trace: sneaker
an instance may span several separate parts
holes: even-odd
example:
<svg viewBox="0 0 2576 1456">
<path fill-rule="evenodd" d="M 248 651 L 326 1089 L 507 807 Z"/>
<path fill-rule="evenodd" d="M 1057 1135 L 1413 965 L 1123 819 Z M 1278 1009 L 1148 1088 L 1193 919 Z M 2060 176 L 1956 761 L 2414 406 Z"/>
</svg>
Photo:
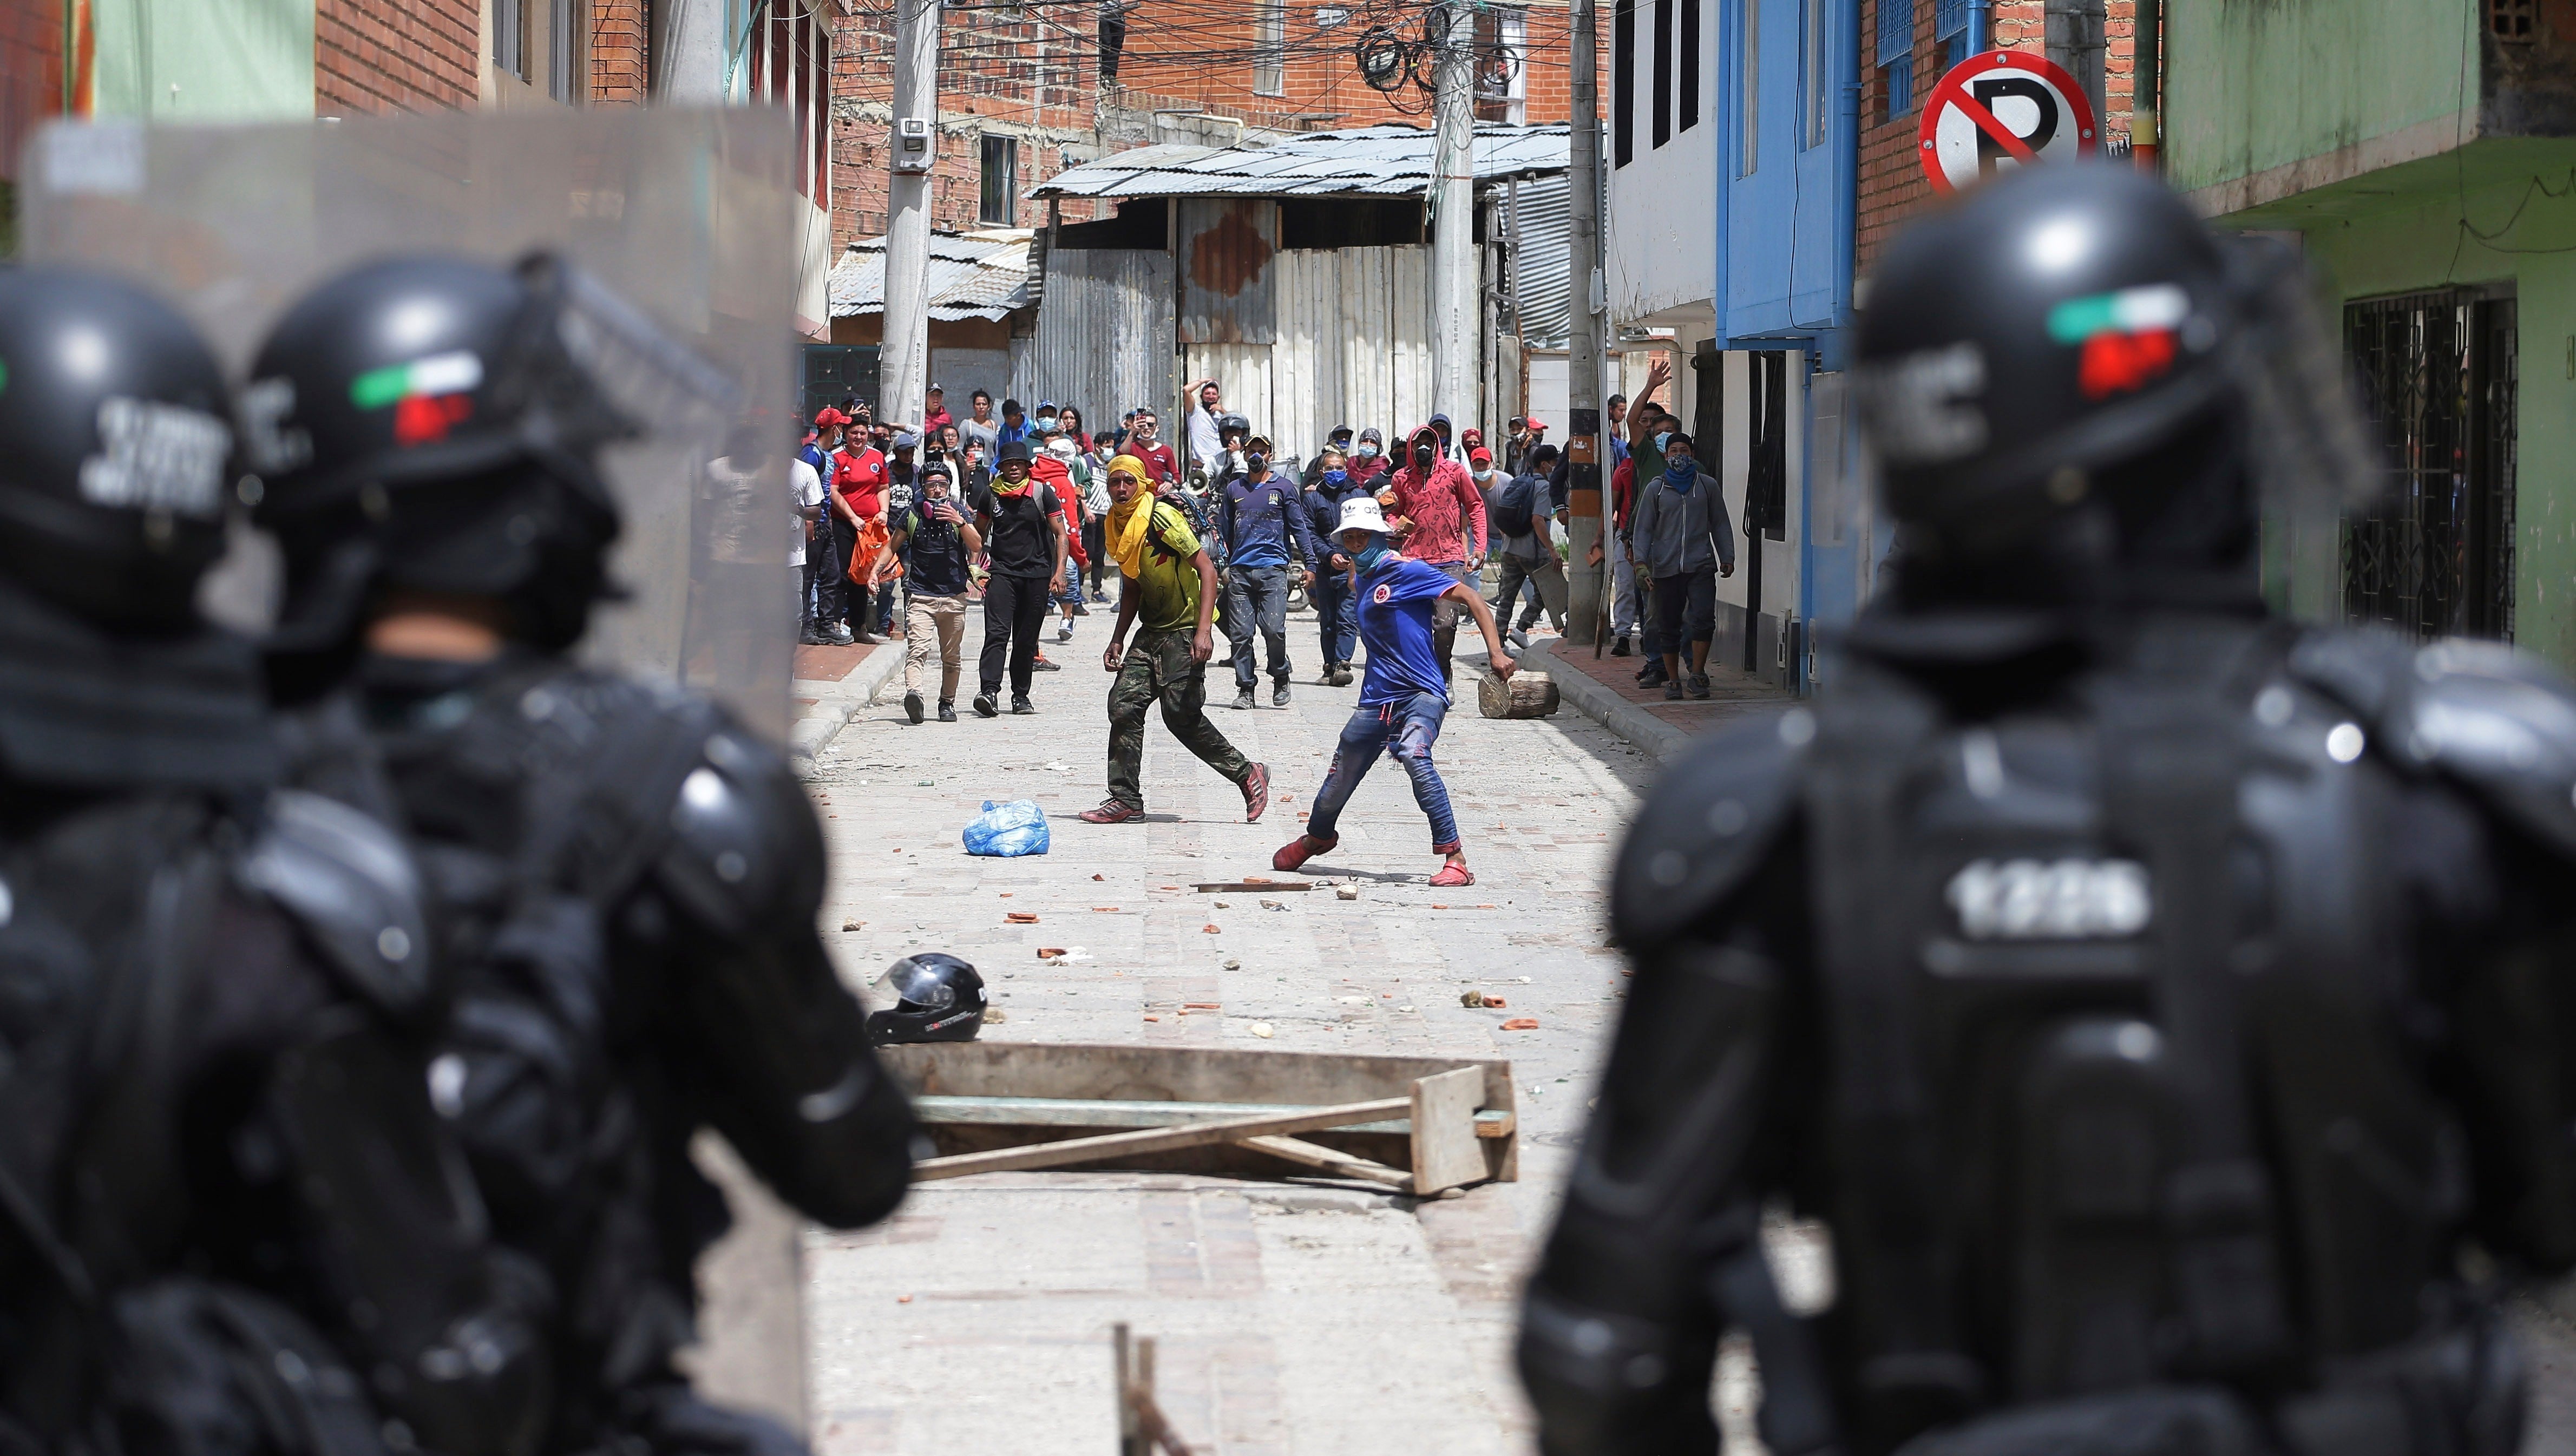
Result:
<svg viewBox="0 0 2576 1456">
<path fill-rule="evenodd" d="M 924 721 L 924 700 L 917 691 L 907 690 L 903 697 L 903 705 L 910 722 L 916 726 Z"/>
<path fill-rule="evenodd" d="M 800 645 L 828 645 L 829 639 L 811 629 L 807 630 L 800 634 L 799 641 Z"/>
<path fill-rule="evenodd" d="M 1240 785 L 1246 804 L 1246 823 L 1257 822 L 1269 805 L 1270 776 L 1266 764 L 1253 763 L 1245 780 Z"/>
<path fill-rule="evenodd" d="M 1234 709 L 1240 710 L 1253 709 L 1256 705 L 1254 689 L 1249 686 L 1239 687 L 1238 694 L 1230 706 Z"/>
<path fill-rule="evenodd" d="M 852 645 L 856 640 L 845 624 L 833 624 L 824 635 L 832 645 Z"/>
<path fill-rule="evenodd" d="M 978 715 L 988 718 L 997 717 L 999 711 L 994 690 L 987 690 L 978 694 L 973 700 L 973 708 Z"/>
<path fill-rule="evenodd" d="M 1041 654 L 1033 661 L 1033 671 L 1046 672 L 1061 671 L 1060 665 L 1049 660 Z"/>
<path fill-rule="evenodd" d="M 1451 863 L 1445 866 L 1429 880 L 1429 886 L 1436 888 L 1446 888 L 1470 886 L 1476 883 L 1474 873 L 1461 864 Z"/>
<path fill-rule="evenodd" d="M 1667 675 L 1660 658 L 1649 659 L 1646 666 L 1637 675 L 1637 681 L 1641 687 L 1650 689 L 1663 684 Z"/>
<path fill-rule="evenodd" d="M 1687 675 L 1687 693 L 1691 699 L 1704 700 L 1710 698 L 1711 692 L 1709 679 L 1705 673 L 1692 673 Z"/>
<path fill-rule="evenodd" d="M 1070 621 L 1065 621 L 1056 634 L 1056 640 L 1060 643 L 1065 643 L 1071 640 L 1074 630 Z"/>
<path fill-rule="evenodd" d="M 944 723 L 953 723 L 957 721 L 957 716 L 952 699 L 940 699 L 937 705 L 937 720 Z"/>
<path fill-rule="evenodd" d="M 1013 694 L 1010 710 L 1014 715 L 1034 715 L 1036 711 L 1030 699 L 1024 694 Z"/>
<path fill-rule="evenodd" d="M 1338 687 L 1349 686 L 1354 680 L 1354 673 L 1348 662 L 1337 666 L 1332 676 L 1332 685 Z"/>
<path fill-rule="evenodd" d="M 1273 707 L 1286 707 L 1291 701 L 1290 684 L 1284 678 L 1275 683 L 1272 697 Z"/>
<path fill-rule="evenodd" d="M 1329 852 L 1337 846 L 1339 837 L 1319 838 L 1303 834 L 1274 853 L 1272 864 L 1276 871 L 1296 871 L 1313 857 Z"/>
<path fill-rule="evenodd" d="M 1090 615 L 1087 603 L 1078 596 L 1071 602 L 1073 615 L 1078 617 Z"/>
<path fill-rule="evenodd" d="M 1095 824 L 1118 824 L 1143 817 L 1145 811 L 1141 805 L 1132 805 L 1113 798 L 1105 800 L 1095 808 L 1081 812 L 1076 816 L 1082 821 Z"/>
<path fill-rule="evenodd" d="M 1096 589 L 1090 593 L 1089 601 L 1094 604 L 1106 604 L 1111 600 L 1104 591 Z"/>
<path fill-rule="evenodd" d="M 1678 680 L 1666 680 L 1662 685 L 1664 698 L 1669 701 L 1679 701 L 1685 696 L 1683 684 Z"/>
<path fill-rule="evenodd" d="M 1529 645 L 1528 629 L 1524 626 L 1516 628 L 1509 633 L 1507 639 L 1513 646 L 1526 651 Z"/>
<path fill-rule="evenodd" d="M 1612 645 L 1610 655 L 1616 657 L 1625 657 L 1630 655 L 1630 648 L 1629 639 L 1623 635 L 1615 638 Z"/>
</svg>

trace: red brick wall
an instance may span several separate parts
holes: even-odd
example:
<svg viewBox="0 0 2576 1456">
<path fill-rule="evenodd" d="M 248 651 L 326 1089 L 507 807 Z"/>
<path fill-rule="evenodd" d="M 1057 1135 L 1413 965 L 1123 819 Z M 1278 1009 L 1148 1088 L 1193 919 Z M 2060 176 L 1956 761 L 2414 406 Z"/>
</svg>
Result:
<svg viewBox="0 0 2576 1456">
<path fill-rule="evenodd" d="M 1919 156 L 1920 103 L 1940 77 L 1940 51 L 1931 34 L 1933 0 L 1862 0 L 1861 18 L 1863 91 L 1859 145 L 1860 173 L 1856 267 L 1865 278 L 1879 250 L 1932 195 Z M 1914 108 L 1886 122 L 1885 78 L 1875 59 L 1879 7 L 1885 4 L 1909 4 L 1916 12 Z M 2134 0 L 2109 0 L 2104 64 L 2105 114 L 2100 120 L 2104 143 L 2124 142 L 2128 134 L 2134 39 Z M 1992 43 L 1996 48 L 2046 54 L 2044 0 L 1993 0 Z"/>
<path fill-rule="evenodd" d="M 62 111 L 62 15 L 59 0 L 0 0 L 0 179 L 14 179 L 21 149 L 40 119 Z"/>
<path fill-rule="evenodd" d="M 646 0 L 592 0 L 592 33 L 590 39 L 591 101 L 603 104 L 642 104 L 648 99 L 649 77 Z"/>
<path fill-rule="evenodd" d="M 318 115 L 472 107 L 477 96 L 479 6 L 476 0 L 315 0 L 315 86 Z"/>
</svg>

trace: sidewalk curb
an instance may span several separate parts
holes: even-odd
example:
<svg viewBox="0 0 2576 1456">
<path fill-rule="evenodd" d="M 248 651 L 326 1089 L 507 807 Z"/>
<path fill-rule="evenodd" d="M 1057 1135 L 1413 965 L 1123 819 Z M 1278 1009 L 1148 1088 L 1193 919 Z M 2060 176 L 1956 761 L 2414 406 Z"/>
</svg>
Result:
<svg viewBox="0 0 2576 1456">
<path fill-rule="evenodd" d="M 792 726 L 788 746 L 791 770 L 801 779 L 811 780 L 816 774 L 816 759 L 833 741 L 852 716 L 872 702 L 897 673 L 903 656 L 899 639 L 870 652 L 837 686 L 843 691 L 807 710 Z"/>
<path fill-rule="evenodd" d="M 1563 699 L 1584 715 L 1658 760 L 1672 759 L 1693 737 L 1688 731 L 1663 721 L 1639 705 L 1629 702 L 1578 669 L 1555 670 L 1555 650 L 1562 639 L 1540 639 L 1533 642 L 1517 659 L 1549 673 Z"/>
</svg>

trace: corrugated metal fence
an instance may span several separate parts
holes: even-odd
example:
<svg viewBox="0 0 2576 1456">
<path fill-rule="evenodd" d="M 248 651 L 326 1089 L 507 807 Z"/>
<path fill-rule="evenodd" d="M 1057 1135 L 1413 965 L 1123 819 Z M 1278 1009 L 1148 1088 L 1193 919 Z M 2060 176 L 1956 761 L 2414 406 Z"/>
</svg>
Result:
<svg viewBox="0 0 2576 1456">
<path fill-rule="evenodd" d="M 1172 263 L 1168 254 L 1158 250 L 1066 250 L 1050 251 L 1033 347 L 1013 349 L 1011 394 L 1030 403 L 1045 397 L 1076 405 L 1094 429 L 1112 427 L 1125 410 L 1149 403 L 1170 414 L 1175 385 L 1170 375 L 1174 344 Z"/>
</svg>

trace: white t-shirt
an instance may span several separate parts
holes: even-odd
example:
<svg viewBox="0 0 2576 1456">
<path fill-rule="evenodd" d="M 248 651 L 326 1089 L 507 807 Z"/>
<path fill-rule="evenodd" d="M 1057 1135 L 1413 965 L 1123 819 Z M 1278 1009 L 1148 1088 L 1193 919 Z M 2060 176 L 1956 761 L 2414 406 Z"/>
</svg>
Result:
<svg viewBox="0 0 2576 1456">
<path fill-rule="evenodd" d="M 818 473 L 810 463 L 799 457 L 790 461 L 791 497 L 796 508 L 797 518 L 793 525 L 788 560 L 791 565 L 802 566 L 805 561 L 806 540 L 804 523 L 814 519 L 816 511 L 824 502 L 824 489 Z"/>
</svg>

